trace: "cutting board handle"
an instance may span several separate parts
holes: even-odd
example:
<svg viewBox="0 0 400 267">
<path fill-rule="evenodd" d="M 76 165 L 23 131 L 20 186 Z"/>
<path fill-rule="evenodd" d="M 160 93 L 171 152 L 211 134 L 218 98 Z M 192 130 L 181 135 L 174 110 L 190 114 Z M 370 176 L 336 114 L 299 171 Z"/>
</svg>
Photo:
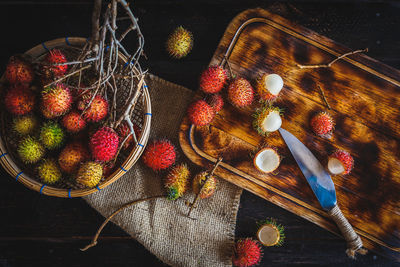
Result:
<svg viewBox="0 0 400 267">
<path fill-rule="evenodd" d="M 347 255 L 352 258 L 354 259 L 355 258 L 355 254 L 358 253 L 364 255 L 367 253 L 367 250 L 363 248 L 363 243 L 361 239 L 348 221 L 343 214 L 338 205 L 335 205 L 328 213 L 333 220 L 334 220 L 344 237 L 347 242 L 348 249 L 346 251 Z"/>
</svg>

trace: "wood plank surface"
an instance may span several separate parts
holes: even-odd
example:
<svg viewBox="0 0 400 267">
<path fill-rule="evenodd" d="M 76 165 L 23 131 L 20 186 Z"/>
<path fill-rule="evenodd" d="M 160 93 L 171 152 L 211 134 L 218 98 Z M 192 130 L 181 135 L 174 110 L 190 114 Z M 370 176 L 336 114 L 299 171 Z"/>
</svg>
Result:
<svg viewBox="0 0 400 267">
<path fill-rule="evenodd" d="M 336 62 L 330 68 L 300 69 L 295 64 L 325 64 L 350 50 L 325 37 L 261 9 L 253 9 L 241 13 L 229 25 L 209 65 L 219 64 L 227 58 L 234 73 L 253 82 L 261 73 L 276 73 L 282 76 L 285 84 L 276 105 L 285 109 L 283 127 L 291 132 L 310 148 L 325 165 L 328 155 L 336 149 L 344 149 L 350 152 L 355 160 L 355 167 L 350 175 L 333 177 L 337 193 L 338 203 L 347 218 L 364 241 L 365 247 L 400 261 L 400 193 L 400 72 L 364 55 L 352 55 Z M 216 172 L 219 176 L 252 192 L 333 232 L 338 233 L 337 228 L 322 209 L 290 153 L 277 132 L 265 138 L 252 129 L 252 114 L 259 104 L 256 100 L 251 107 L 239 109 L 227 103 L 212 123 L 212 127 L 192 127 L 186 118 L 183 122 L 180 133 L 181 146 L 186 155 L 197 164 L 207 166 L 219 156 L 224 157 L 224 166 Z M 252 166 L 252 155 L 265 143 L 276 146 L 284 158 L 276 174 L 263 175 Z M 332 108 L 329 112 L 337 123 L 331 139 L 314 136 L 309 125 L 310 118 L 317 112 L 327 110 L 317 86 L 322 87 Z M 234 40 L 235 34 L 242 25 L 242 30 Z M 202 94 L 198 93 L 197 97 L 202 98 Z"/>
</svg>

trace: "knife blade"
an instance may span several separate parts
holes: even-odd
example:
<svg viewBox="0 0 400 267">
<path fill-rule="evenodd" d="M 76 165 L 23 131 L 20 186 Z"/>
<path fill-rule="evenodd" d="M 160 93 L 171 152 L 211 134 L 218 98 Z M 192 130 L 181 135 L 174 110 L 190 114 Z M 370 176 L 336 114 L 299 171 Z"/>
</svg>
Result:
<svg viewBox="0 0 400 267">
<path fill-rule="evenodd" d="M 335 187 L 331 177 L 322 165 L 309 149 L 298 139 L 292 134 L 281 127 L 279 131 L 300 169 L 306 179 L 319 202 L 322 208 L 327 211 L 331 218 L 335 221 L 347 242 L 348 248 L 346 251 L 349 256 L 353 258 L 355 257 L 355 253 L 365 254 L 366 250 L 362 248 L 363 244 L 360 238 L 354 230 L 351 225 L 344 216 L 337 204 L 337 201 Z"/>
</svg>

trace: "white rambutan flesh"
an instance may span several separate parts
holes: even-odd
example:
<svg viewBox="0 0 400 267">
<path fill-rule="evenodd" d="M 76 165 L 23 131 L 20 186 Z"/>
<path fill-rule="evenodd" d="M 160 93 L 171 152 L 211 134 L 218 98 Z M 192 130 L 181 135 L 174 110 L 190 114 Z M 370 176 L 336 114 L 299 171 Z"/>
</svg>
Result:
<svg viewBox="0 0 400 267">
<path fill-rule="evenodd" d="M 277 231 L 276 227 L 270 224 L 265 224 L 267 225 L 264 225 L 258 230 L 257 235 L 258 240 L 264 245 L 267 246 L 272 246 L 278 243 L 280 237 L 279 235 L 279 231 Z"/>
<path fill-rule="evenodd" d="M 279 167 L 280 163 L 280 157 L 275 149 L 271 148 L 264 148 L 258 152 L 254 158 L 254 166 L 260 171 L 266 173 L 270 173 L 274 171 Z"/>
<path fill-rule="evenodd" d="M 265 88 L 273 95 L 277 96 L 283 87 L 283 81 L 281 77 L 277 74 L 269 74 L 271 75 L 267 75 L 264 81 L 265 85 Z"/>
<path fill-rule="evenodd" d="M 279 111 L 273 110 L 268 114 L 262 123 L 261 128 L 266 132 L 273 132 L 277 130 L 281 127 L 282 123 L 282 120 Z"/>
<path fill-rule="evenodd" d="M 332 157 L 330 157 L 328 161 L 328 168 L 329 172 L 336 175 L 337 174 L 341 174 L 345 172 L 345 168 L 341 161 L 339 159 Z"/>
</svg>

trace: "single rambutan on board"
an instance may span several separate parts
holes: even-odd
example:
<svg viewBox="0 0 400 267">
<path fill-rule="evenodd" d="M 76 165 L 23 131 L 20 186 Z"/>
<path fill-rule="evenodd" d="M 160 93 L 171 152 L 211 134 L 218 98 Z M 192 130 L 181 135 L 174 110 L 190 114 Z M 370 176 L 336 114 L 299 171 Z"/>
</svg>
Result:
<svg viewBox="0 0 400 267">
<path fill-rule="evenodd" d="M 263 256 L 263 253 L 261 245 L 258 240 L 254 240 L 250 238 L 246 238 L 242 239 L 239 239 L 236 243 L 234 249 L 234 253 L 232 258 L 232 262 L 234 266 L 240 267 L 244 267 L 253 266 L 259 264 Z"/>
<path fill-rule="evenodd" d="M 277 149 L 272 147 L 266 147 L 257 152 L 255 156 L 253 161 L 253 165 L 260 171 L 264 173 L 269 173 L 273 172 L 279 167 L 281 160 L 281 158 L 277 151 Z"/>
<path fill-rule="evenodd" d="M 127 149 L 132 146 L 134 142 L 134 138 L 132 134 L 131 136 L 131 131 L 127 122 L 125 121 L 119 125 L 117 129 L 117 132 L 120 137 L 120 142 L 123 142 L 128 135 L 130 135 L 125 142 L 123 146 L 123 149 Z M 140 135 L 141 131 L 139 127 L 135 124 L 133 122 L 133 129 L 137 140 L 139 140 Z"/>
<path fill-rule="evenodd" d="M 175 29 L 173 33 L 169 36 L 166 42 L 166 49 L 169 55 L 175 58 L 179 59 L 185 57 L 191 50 L 193 46 L 193 34 L 182 26 L 179 26 L 179 27 Z"/>
<path fill-rule="evenodd" d="M 268 106 L 264 106 L 256 110 L 256 113 L 252 115 L 255 118 L 253 122 L 253 126 L 256 131 L 261 135 L 263 136 L 267 136 L 268 134 L 277 130 L 281 127 L 282 123 L 282 111 L 280 108 L 269 105 Z"/>
<path fill-rule="evenodd" d="M 256 80 L 256 90 L 260 98 L 260 100 L 265 101 L 271 101 L 269 102 L 276 100 L 280 92 L 283 87 L 283 81 L 281 77 L 277 74 L 264 74 Z"/>
<path fill-rule="evenodd" d="M 188 117 L 192 124 L 196 125 L 197 126 L 201 126 L 208 125 L 214 119 L 215 115 L 215 111 L 206 101 L 202 100 L 198 100 L 194 102 L 189 106 L 187 111 Z"/>
<path fill-rule="evenodd" d="M 229 85 L 228 90 L 228 98 L 230 102 L 233 105 L 237 107 L 244 107 L 249 106 L 253 102 L 254 96 L 254 90 L 249 81 L 244 78 L 239 77 L 239 78 L 234 79 Z"/>
<path fill-rule="evenodd" d="M 78 109 L 82 111 L 84 111 L 83 116 L 84 119 L 89 122 L 97 122 L 102 120 L 107 116 L 108 112 L 108 103 L 102 96 L 98 95 L 95 96 L 92 102 L 89 107 L 85 110 L 86 106 L 90 103 L 90 99 L 92 98 L 91 94 L 85 94 L 85 96 L 84 94 L 79 102 L 78 100 Z"/>
<path fill-rule="evenodd" d="M 62 119 L 62 125 L 66 128 L 68 132 L 72 133 L 76 133 L 84 129 L 86 125 L 86 122 L 82 117 L 80 113 L 76 111 L 72 111 L 64 116 Z"/>
<path fill-rule="evenodd" d="M 216 113 L 223 109 L 224 101 L 221 95 L 219 94 L 212 94 L 207 97 L 206 102 L 213 108 Z"/>
<path fill-rule="evenodd" d="M 11 113 L 15 115 L 24 115 L 30 112 L 34 109 L 35 103 L 35 96 L 32 91 L 26 88 L 19 86 L 14 87 L 10 88 L 6 94 L 4 101 L 6 109 Z"/>
<path fill-rule="evenodd" d="M 171 200 L 175 200 L 182 196 L 187 190 L 188 188 L 190 172 L 186 164 L 180 164 L 171 169 L 171 170 L 166 177 L 164 185 L 167 191 L 167 199 Z"/>
<path fill-rule="evenodd" d="M 111 160 L 115 157 L 118 150 L 119 144 L 119 137 L 117 133 L 110 127 L 104 126 L 96 131 L 90 138 L 90 141 L 89 145 L 92 156 L 94 160 L 101 162 L 106 162 Z"/>
<path fill-rule="evenodd" d="M 216 176 L 212 176 L 208 179 L 207 183 L 206 181 L 209 173 L 205 171 L 198 174 L 194 177 L 192 186 L 193 188 L 193 192 L 200 195 L 198 196 L 202 199 L 208 198 L 212 196 L 215 192 L 217 187 L 217 181 L 215 177 Z"/>
<path fill-rule="evenodd" d="M 202 72 L 201 76 L 200 77 L 200 89 L 205 93 L 213 94 L 216 93 L 220 92 L 224 86 L 227 80 L 227 74 L 225 70 L 220 66 L 210 66 L 209 68 Z"/>
<path fill-rule="evenodd" d="M 76 183 L 79 185 L 87 187 L 93 187 L 97 185 L 99 183 L 103 176 L 103 168 L 102 164 L 93 161 L 89 161 L 82 164 L 81 165 L 76 176 Z"/>
<path fill-rule="evenodd" d="M 69 89 L 65 85 L 61 84 L 55 84 L 57 85 L 50 86 L 43 89 L 42 94 L 42 98 L 41 107 L 42 113 L 46 118 L 51 119 L 63 115 L 68 112 L 71 106 L 72 101 L 72 97 Z"/>
<path fill-rule="evenodd" d="M 67 71 L 68 69 L 68 65 L 57 65 L 55 64 L 66 63 L 67 59 L 63 52 L 57 49 L 51 49 L 53 50 L 49 51 L 44 60 L 47 65 L 48 63 L 48 66 L 46 66 L 51 72 L 55 78 L 63 76 Z"/>
<path fill-rule="evenodd" d="M 75 173 L 80 165 L 82 163 L 89 159 L 89 153 L 86 147 L 81 143 L 75 142 L 76 143 L 71 143 L 65 146 L 65 147 L 60 153 L 58 158 L 58 162 L 60 167 L 63 172 L 70 174 Z"/>
<path fill-rule="evenodd" d="M 354 160 L 352 156 L 351 156 L 349 152 L 342 150 L 338 150 L 333 153 L 333 154 L 329 156 L 328 163 L 328 170 L 333 174 L 349 174 L 353 168 L 354 166 Z"/>
<path fill-rule="evenodd" d="M 30 84 L 33 81 L 34 77 L 34 72 L 32 67 L 30 63 L 26 60 L 21 57 L 17 56 L 12 56 L 9 60 L 9 61 L 6 68 L 5 75 L 5 76 L 7 80 L 10 84 L 23 84 L 26 86 Z"/>
<path fill-rule="evenodd" d="M 176 150 L 173 144 L 169 140 L 165 139 L 161 139 L 159 140 L 155 140 L 148 144 L 142 158 L 145 165 L 149 167 L 155 171 L 158 171 L 166 169 L 175 163 L 176 157 Z"/>
<path fill-rule="evenodd" d="M 331 135 L 333 131 L 334 127 L 334 122 L 332 118 L 328 113 L 324 112 L 320 112 L 317 114 L 311 119 L 310 124 L 313 131 L 316 135 L 323 137 L 329 138 Z"/>
</svg>

